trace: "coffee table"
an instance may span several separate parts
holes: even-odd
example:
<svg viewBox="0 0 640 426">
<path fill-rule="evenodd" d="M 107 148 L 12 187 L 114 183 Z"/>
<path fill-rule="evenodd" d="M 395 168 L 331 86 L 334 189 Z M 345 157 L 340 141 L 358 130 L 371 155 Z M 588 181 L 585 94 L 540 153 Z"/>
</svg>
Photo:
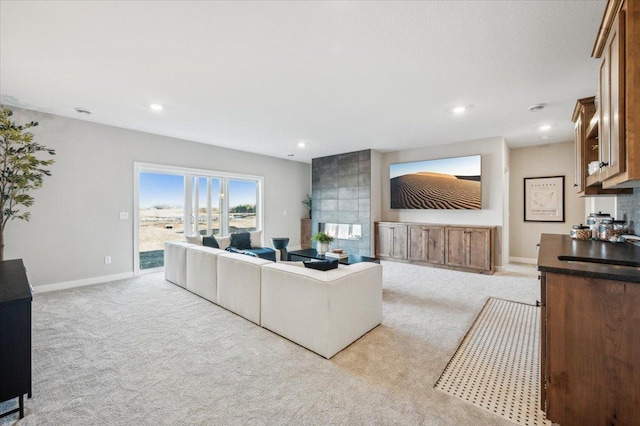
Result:
<svg viewBox="0 0 640 426">
<path fill-rule="evenodd" d="M 324 260 L 328 259 L 332 260 L 337 258 L 326 257 L 318 254 L 317 250 L 313 249 L 303 249 L 305 250 L 290 251 L 288 254 L 288 261 L 297 261 L 313 259 L 320 260 Z M 339 259 L 339 263 L 346 265 L 363 262 L 367 262 L 380 263 L 380 259 L 376 258 L 369 257 L 357 255 L 349 255 L 347 258 Z"/>
</svg>

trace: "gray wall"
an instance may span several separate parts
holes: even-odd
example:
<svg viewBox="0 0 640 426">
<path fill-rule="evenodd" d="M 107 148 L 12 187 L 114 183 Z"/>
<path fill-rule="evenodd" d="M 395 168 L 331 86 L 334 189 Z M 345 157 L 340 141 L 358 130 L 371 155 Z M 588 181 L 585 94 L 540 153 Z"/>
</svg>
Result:
<svg viewBox="0 0 640 426">
<path fill-rule="evenodd" d="M 585 199 L 577 196 L 573 187 L 575 171 L 573 162 L 574 154 L 574 142 L 569 142 L 511 149 L 510 159 L 510 256 L 514 261 L 537 262 L 537 244 L 542 233 L 568 234 L 572 225 L 585 222 Z M 560 176 L 565 175 L 565 222 L 524 222 L 524 177 Z"/>
<path fill-rule="evenodd" d="M 317 232 L 321 223 L 362 224 L 362 240 L 339 240 L 332 243 L 331 247 L 340 247 L 349 253 L 367 256 L 371 255 L 371 159 L 371 150 L 359 151 L 312 159 L 312 192 L 313 202 L 312 225 L 312 233 Z"/>
<path fill-rule="evenodd" d="M 5 259 L 23 258 L 33 285 L 87 281 L 97 282 L 98 278 L 120 275 L 133 272 L 133 161 L 264 176 L 264 224 L 265 244 L 270 245 L 271 236 L 287 236 L 291 238 L 290 247 L 300 246 L 299 218 L 307 216 L 301 201 L 310 190 L 310 165 L 302 163 L 165 137 L 87 122 L 12 108 L 17 122 L 39 121 L 40 126 L 34 129 L 35 140 L 57 151 L 56 162 L 51 168 L 53 175 L 45 180 L 43 188 L 34 192 L 35 204 L 31 209 L 32 217 L 30 222 L 16 221 L 9 223 L 5 232 Z M 119 212 L 129 211 L 130 220 L 119 220 Z M 108 255 L 112 257 L 112 263 L 105 266 L 103 258 Z"/>
<path fill-rule="evenodd" d="M 508 151 L 504 139 L 498 137 L 429 147 L 418 149 L 386 153 L 382 154 L 381 183 L 381 219 L 387 221 L 449 224 L 497 226 L 495 246 L 496 260 L 495 264 L 500 267 L 503 263 L 503 257 L 509 257 L 508 247 L 502 245 L 503 233 L 503 228 L 508 227 L 508 222 L 504 221 L 505 203 L 505 195 L 509 190 L 508 186 L 509 182 L 504 176 L 508 171 L 506 155 Z M 482 168 L 482 210 L 416 210 L 390 209 L 389 164 L 452 157 L 474 155 L 481 154 Z"/>
</svg>

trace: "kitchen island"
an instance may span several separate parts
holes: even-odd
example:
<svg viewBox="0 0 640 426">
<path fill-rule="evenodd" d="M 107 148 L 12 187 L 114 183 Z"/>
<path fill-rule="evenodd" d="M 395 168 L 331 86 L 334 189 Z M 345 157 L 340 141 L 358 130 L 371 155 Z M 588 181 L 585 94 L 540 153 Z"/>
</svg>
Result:
<svg viewBox="0 0 640 426">
<path fill-rule="evenodd" d="M 632 244 L 574 240 L 565 235 L 542 234 L 538 261 L 541 283 L 541 325 L 542 407 L 548 419 L 563 426 L 576 425 L 640 425 L 640 268 L 633 265 L 640 261 L 640 248 Z"/>
</svg>

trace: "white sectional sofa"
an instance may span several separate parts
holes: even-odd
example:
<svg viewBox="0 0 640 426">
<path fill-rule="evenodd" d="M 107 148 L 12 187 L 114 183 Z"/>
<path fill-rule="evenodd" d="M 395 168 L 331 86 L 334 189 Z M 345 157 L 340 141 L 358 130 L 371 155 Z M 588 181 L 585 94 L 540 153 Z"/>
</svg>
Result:
<svg viewBox="0 0 640 426">
<path fill-rule="evenodd" d="M 259 325 L 261 324 L 261 278 L 262 266 L 274 263 L 268 260 L 235 253 L 226 253 L 218 256 L 218 271 L 217 304 Z"/>
<path fill-rule="evenodd" d="M 272 263 L 262 267 L 261 294 L 261 325 L 266 328 L 326 358 L 330 358 L 382 322 L 382 266 L 369 261 L 345 266 L 325 272 L 287 264 Z"/>
<path fill-rule="evenodd" d="M 225 250 L 202 246 L 189 245 L 186 251 L 186 289 L 214 303 L 218 303 L 217 294 L 217 283 L 218 265 L 217 256 L 227 254 Z"/>
<path fill-rule="evenodd" d="M 379 324 L 382 316 L 382 268 L 379 264 L 367 262 L 341 266 L 337 269 L 322 271 L 306 268 L 299 262 L 276 262 L 183 242 L 165 243 L 165 275 L 166 279 L 290 340 L 326 358 L 330 358 Z"/>
<path fill-rule="evenodd" d="M 171 242 L 169 243 L 165 243 L 164 258 L 164 262 L 165 266 L 164 270 L 165 274 L 165 279 L 186 289 L 186 261 L 187 247 L 191 246 L 196 247 L 196 245 L 185 242 Z"/>
</svg>

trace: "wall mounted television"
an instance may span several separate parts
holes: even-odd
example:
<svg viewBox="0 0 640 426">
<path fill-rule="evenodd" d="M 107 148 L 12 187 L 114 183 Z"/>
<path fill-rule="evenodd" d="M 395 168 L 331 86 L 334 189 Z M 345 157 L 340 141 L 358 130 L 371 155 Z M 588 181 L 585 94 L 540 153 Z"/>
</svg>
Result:
<svg viewBox="0 0 640 426">
<path fill-rule="evenodd" d="M 392 209 L 456 209 L 477 210 L 482 208 L 481 185 L 481 155 L 469 156 L 393 164 L 390 165 L 390 200 Z"/>
</svg>

